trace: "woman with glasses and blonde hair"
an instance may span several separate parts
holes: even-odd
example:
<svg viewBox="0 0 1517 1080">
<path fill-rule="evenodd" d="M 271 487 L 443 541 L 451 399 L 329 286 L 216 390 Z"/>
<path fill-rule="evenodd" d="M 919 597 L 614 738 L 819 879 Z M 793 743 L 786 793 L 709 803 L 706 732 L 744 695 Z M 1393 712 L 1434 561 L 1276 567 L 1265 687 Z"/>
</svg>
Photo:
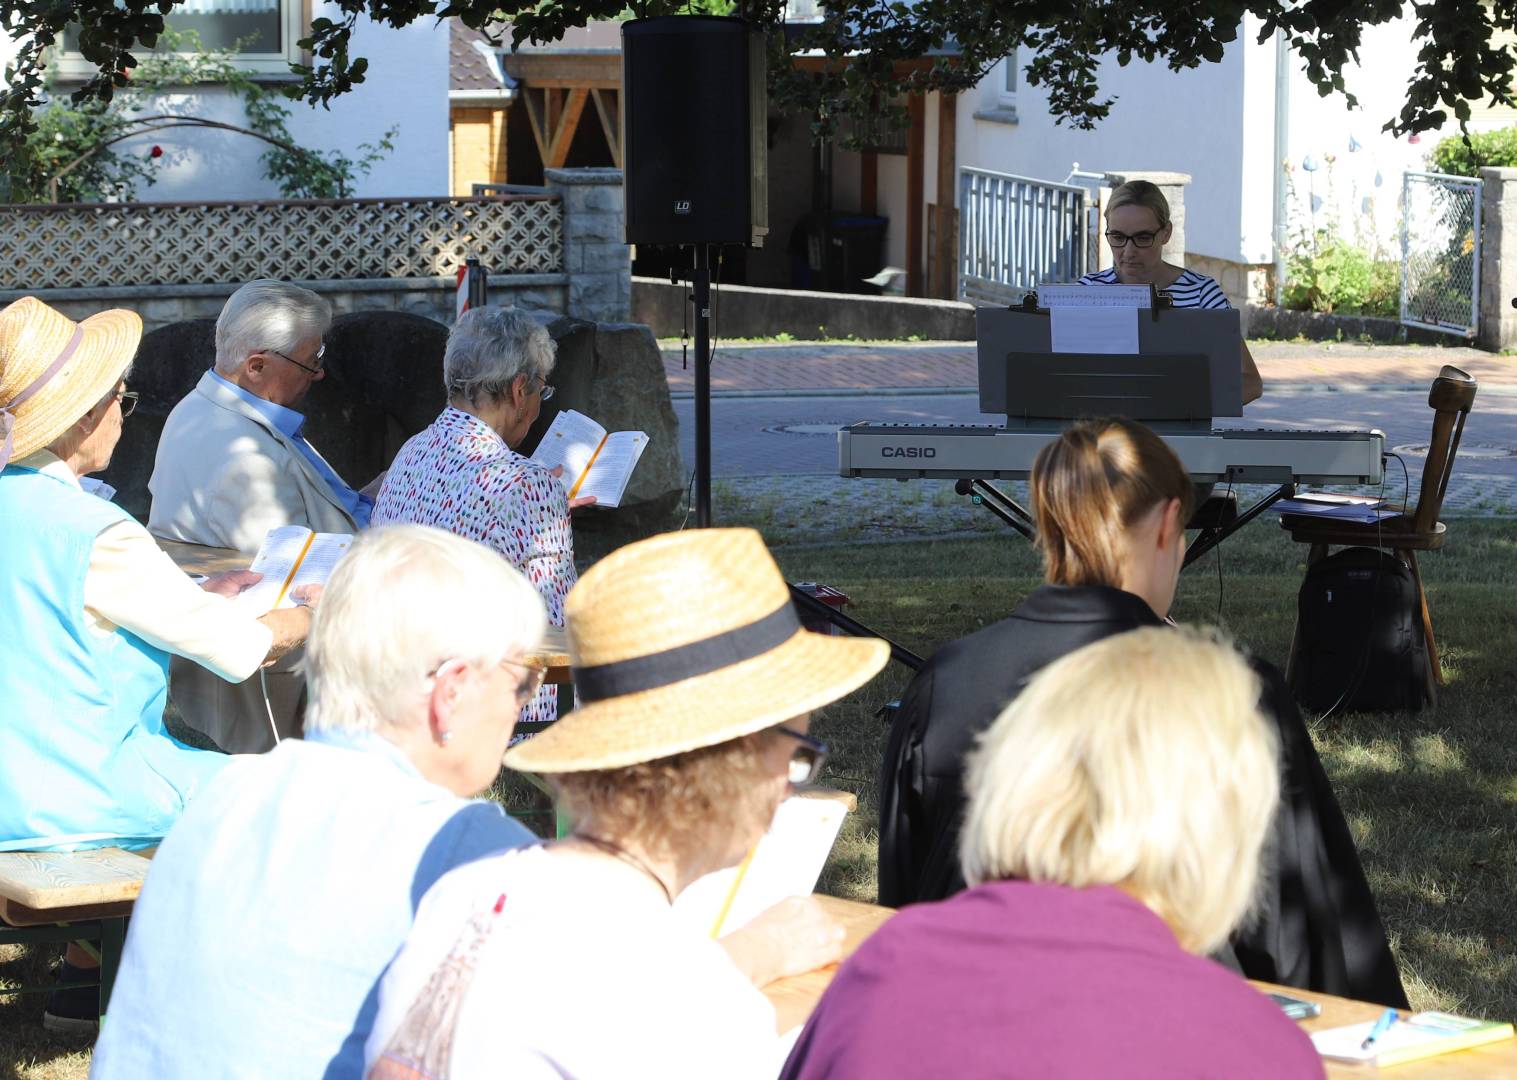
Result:
<svg viewBox="0 0 1517 1080">
<path fill-rule="evenodd" d="M 1080 278 L 1081 285 L 1149 284 L 1168 294 L 1175 308 L 1226 309 L 1231 306 L 1215 279 L 1165 261 L 1162 253 L 1173 232 L 1169 203 L 1158 186 L 1147 180 L 1131 180 L 1113 189 L 1106 202 L 1106 240 L 1112 251 L 1113 266 Z M 1262 396 L 1262 380 L 1245 342 L 1241 346 L 1242 402 L 1246 404 Z"/>
<path fill-rule="evenodd" d="M 459 318 L 448 337 L 442 375 L 449 402 L 435 421 L 404 444 L 384 478 L 372 517 L 373 525 L 418 524 L 440 528 L 493 548 L 526 577 L 544 600 L 551 625 L 564 626 L 564 600 L 576 580 L 570 508 L 593 503 L 594 499 L 569 499 L 554 472 L 515 452 L 554 389 L 548 382 L 555 362 L 555 346 L 542 324 L 521 308 L 473 308 Z M 546 683 L 522 712 L 522 723 L 541 724 L 558 718 L 557 687 Z"/>
<path fill-rule="evenodd" d="M 891 906 L 945 898 L 965 888 L 958 857 L 964 810 L 963 768 L 975 740 L 1038 670 L 1093 641 L 1149 627 L 1163 627 L 1173 605 L 1183 560 L 1192 485 L 1182 464 L 1164 441 L 1143 425 L 1124 418 L 1074 423 L 1040 452 L 1033 467 L 1031 490 L 1046 583 L 1025 596 L 1007 618 L 940 649 L 904 689 L 887 744 L 881 786 L 880 901 Z M 1250 977 L 1402 1007 L 1407 1001 L 1353 839 L 1303 721 L 1277 669 L 1255 658 L 1265 713 L 1274 723 L 1281 756 L 1281 804 L 1275 823 L 1261 917 L 1234 936 L 1218 957 Z M 1150 778 L 1157 790 L 1173 790 L 1172 781 L 1161 771 Z"/>
<path fill-rule="evenodd" d="M 673 1080 L 775 1076 L 784 1058 L 773 1010 L 755 985 L 837 959 L 843 934 L 809 899 L 786 901 L 720 944 L 706 931 L 710 923 L 673 910 L 675 900 L 696 878 L 739 863 L 763 834 L 791 785 L 813 780 L 826 749 L 809 731 L 811 713 L 866 683 L 889 657 L 885 642 L 818 635 L 801 628 L 782 575 L 755 531 L 709 529 L 662 535 L 621 548 L 592 567 L 568 598 L 568 637 L 581 707 L 506 755 L 507 766 L 546 776 L 574 827 L 557 843 L 510 853 L 452 873 L 427 893 L 407 945 L 386 973 L 368 1056 L 372 1080 L 488 1076 L 548 1076 L 595 1080 L 656 1076 Z"/>
<path fill-rule="evenodd" d="M 817 1006 L 787 1065 L 784 1080 L 939 1075 L 960 1079 L 1225 1076 L 1238 1080 L 1300 1080 L 1323 1077 L 1322 1063 L 1307 1035 L 1264 995 L 1208 958 L 1248 916 L 1260 893 L 1261 856 L 1280 794 L 1274 723 L 1259 712 L 1260 680 L 1244 659 L 1217 639 L 1185 630 L 1146 628 L 1087 645 L 1045 667 L 987 730 L 970 760 L 960 860 L 969 889 L 943 902 L 912 906 L 892 918 L 847 961 Z"/>
</svg>

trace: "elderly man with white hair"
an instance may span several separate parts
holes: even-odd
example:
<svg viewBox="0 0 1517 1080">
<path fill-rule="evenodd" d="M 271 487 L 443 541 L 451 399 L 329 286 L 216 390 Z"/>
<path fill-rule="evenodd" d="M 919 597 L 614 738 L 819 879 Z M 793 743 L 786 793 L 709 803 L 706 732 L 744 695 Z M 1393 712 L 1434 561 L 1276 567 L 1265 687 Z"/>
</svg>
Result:
<svg viewBox="0 0 1517 1080">
<path fill-rule="evenodd" d="M 433 529 L 403 526 L 365 533 L 335 570 L 316 613 L 306 657 L 312 696 L 304 740 L 288 740 L 266 755 L 236 759 L 205 787 L 161 845 L 137 903 L 107 1025 L 95 1053 L 92 1077 L 209 1076 L 358 1077 L 382 974 L 406 938 L 417 905 L 431 884 L 454 866 L 531 841 L 530 834 L 493 804 L 467 800 L 495 779 L 522 703 L 534 694 L 543 672 L 525 659 L 544 631 L 543 608 L 533 589 L 505 561 L 483 547 Z"/>
<path fill-rule="evenodd" d="M 373 524 L 406 523 L 432 525 L 482 543 L 494 549 L 526 576 L 542 597 L 553 626 L 564 626 L 564 601 L 576 581 L 570 508 L 595 502 L 593 498 L 569 499 L 554 472 L 515 452 L 539 414 L 541 403 L 554 393 L 548 381 L 555 362 L 555 346 L 542 324 L 528 312 L 514 308 L 489 307 L 470 310 L 455 323 L 445 349 L 443 379 L 449 403 L 431 425 L 410 439 L 397 454 L 380 490 Z M 557 719 L 556 687 L 546 684 L 521 716 L 522 723 L 543 723 Z"/>
<path fill-rule="evenodd" d="M 217 321 L 215 365 L 170 413 L 161 435 L 149 484 L 152 495 L 148 531 L 164 539 L 256 552 L 270 529 L 295 524 L 320 532 L 352 533 L 367 524 L 374 503 L 368 494 L 350 489 L 301 433 L 305 417 L 298 409 L 313 384 L 323 378 L 323 338 L 333 319 L 329 302 L 309 290 L 280 281 L 260 280 L 243 285 L 227 301 Z M 184 715 L 227 752 L 258 752 L 272 746 L 271 718 L 282 736 L 295 732 L 303 684 L 292 657 L 260 678 L 234 685 L 206 675 L 192 664 L 174 664 L 171 694 Z"/>
</svg>

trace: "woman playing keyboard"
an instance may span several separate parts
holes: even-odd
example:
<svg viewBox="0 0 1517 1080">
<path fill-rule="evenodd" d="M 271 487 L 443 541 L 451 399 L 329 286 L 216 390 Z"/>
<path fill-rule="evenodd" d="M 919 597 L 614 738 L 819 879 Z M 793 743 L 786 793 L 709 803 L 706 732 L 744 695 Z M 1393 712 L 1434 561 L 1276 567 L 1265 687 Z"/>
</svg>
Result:
<svg viewBox="0 0 1517 1080">
<path fill-rule="evenodd" d="M 1113 255 L 1113 267 L 1081 277 L 1080 285 L 1150 284 L 1169 295 L 1176 308 L 1227 309 L 1231 305 L 1214 279 L 1164 261 L 1163 250 L 1173 231 L 1168 202 L 1158 186 L 1148 181 L 1134 179 L 1113 190 L 1106 203 L 1106 238 Z M 1246 404 L 1262 396 L 1262 380 L 1245 342 L 1241 345 L 1242 403 Z"/>
</svg>

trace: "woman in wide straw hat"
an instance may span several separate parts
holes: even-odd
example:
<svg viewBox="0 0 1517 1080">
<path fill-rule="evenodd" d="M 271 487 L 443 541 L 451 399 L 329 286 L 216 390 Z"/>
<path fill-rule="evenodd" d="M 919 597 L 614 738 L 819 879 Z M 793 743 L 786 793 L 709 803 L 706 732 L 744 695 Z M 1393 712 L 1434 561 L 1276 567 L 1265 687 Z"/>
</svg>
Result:
<svg viewBox="0 0 1517 1080">
<path fill-rule="evenodd" d="M 408 943 L 386 975 L 368 1054 L 373 1078 L 540 1074 L 578 1077 L 773 1077 L 784 1056 L 772 1009 L 754 985 L 835 959 L 842 935 L 807 901 L 790 901 L 762 916 L 725 949 L 670 909 L 676 896 L 697 877 L 738 863 L 763 833 L 791 784 L 811 781 L 827 751 L 808 731 L 810 713 L 867 682 L 887 661 L 884 642 L 815 635 L 799 627 L 784 580 L 756 532 L 739 529 L 667 534 L 620 549 L 590 569 L 567 598 L 568 634 L 581 708 L 505 755 L 509 766 L 547 776 L 574 825 L 569 837 L 452 872 L 427 894 Z"/>
<path fill-rule="evenodd" d="M 220 576 L 197 588 L 125 511 L 81 489 L 80 478 L 106 467 L 136 398 L 125 382 L 141 337 L 141 320 L 134 312 L 110 309 L 76 323 L 35 298 L 22 298 L 0 311 L 0 528 L 0 703 L 0 792 L 0 850 L 73 849 L 102 846 L 142 847 L 160 839 L 198 786 L 227 761 L 224 755 L 184 747 L 163 732 L 169 653 L 186 656 L 237 682 L 303 639 L 310 621 L 308 609 L 274 612 L 255 621 L 225 599 L 258 578 L 245 572 Z"/>
</svg>

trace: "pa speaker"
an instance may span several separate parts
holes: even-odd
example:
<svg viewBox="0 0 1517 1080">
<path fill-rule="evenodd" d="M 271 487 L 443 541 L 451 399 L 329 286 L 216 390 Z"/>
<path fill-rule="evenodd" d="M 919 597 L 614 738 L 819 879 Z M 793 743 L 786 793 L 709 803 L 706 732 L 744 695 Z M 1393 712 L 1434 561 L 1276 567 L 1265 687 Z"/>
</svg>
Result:
<svg viewBox="0 0 1517 1080">
<path fill-rule="evenodd" d="M 764 36 L 741 19 L 703 16 L 669 16 L 623 23 L 623 91 L 621 95 L 627 243 L 656 245 L 760 244 L 767 233 L 767 86 Z"/>
</svg>

